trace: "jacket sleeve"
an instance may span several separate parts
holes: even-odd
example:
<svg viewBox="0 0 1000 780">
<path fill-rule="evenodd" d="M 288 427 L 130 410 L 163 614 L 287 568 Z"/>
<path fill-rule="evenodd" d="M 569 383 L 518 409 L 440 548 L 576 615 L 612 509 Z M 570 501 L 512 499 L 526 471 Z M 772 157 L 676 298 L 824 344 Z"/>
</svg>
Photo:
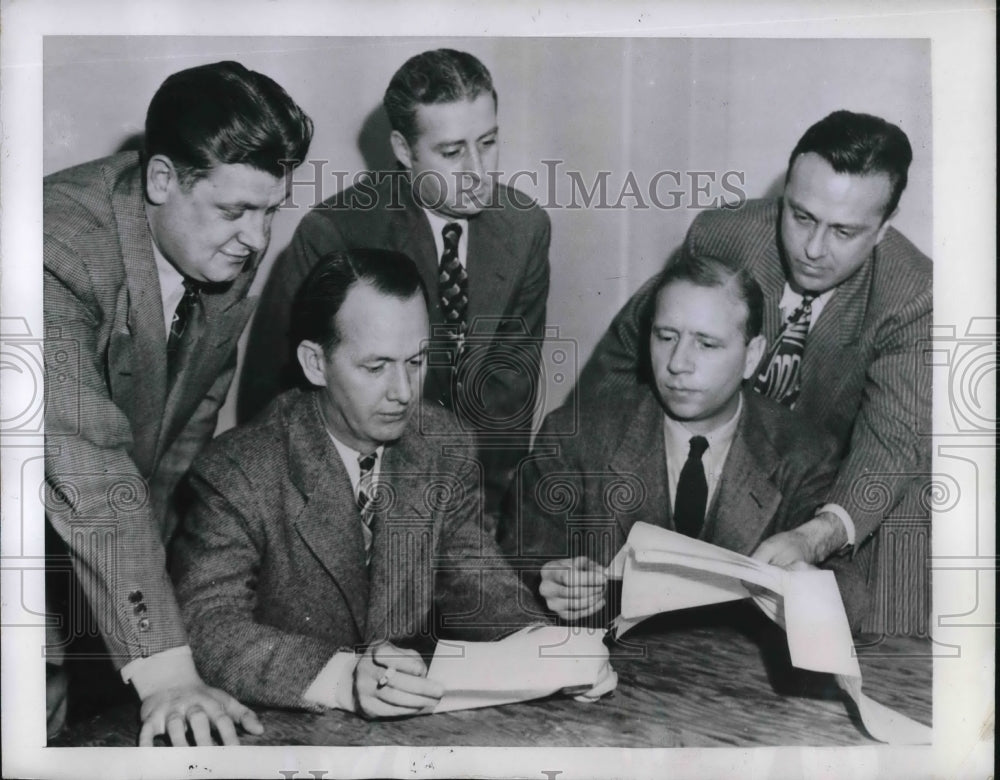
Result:
<svg viewBox="0 0 1000 780">
<path fill-rule="evenodd" d="M 497 639 L 533 622 L 548 622 L 530 591 L 522 584 L 509 559 L 502 555 L 492 535 L 481 519 L 481 499 L 477 469 L 471 466 L 458 476 L 462 487 L 461 500 L 452 502 L 444 514 L 437 545 L 439 556 L 435 565 L 435 627 L 445 636 L 474 641 L 489 641 Z"/>
<path fill-rule="evenodd" d="M 829 495 L 829 501 L 841 505 L 850 515 L 856 527 L 856 550 L 877 531 L 884 517 L 902 501 L 919 502 L 919 494 L 931 469 L 931 448 L 928 433 L 931 429 L 931 373 L 922 353 L 922 343 L 930 337 L 932 322 L 930 290 L 908 302 L 896 316 L 887 321 L 879 335 L 875 355 L 867 367 L 861 403 L 856 415 L 848 449 Z"/>
<path fill-rule="evenodd" d="M 75 571 L 89 601 L 116 669 L 135 659 L 188 643 L 165 564 L 165 554 L 149 487 L 131 456 L 132 432 L 129 418 L 112 400 L 107 385 L 97 337 L 104 317 L 83 266 L 64 245 L 46 238 L 44 283 L 45 323 L 47 519 L 69 547 Z"/>
<path fill-rule="evenodd" d="M 257 600 L 256 583 L 265 544 L 262 513 L 267 510 L 259 503 L 260 486 L 255 486 L 235 463 L 217 455 L 197 460 L 187 479 L 192 503 L 172 549 L 172 571 L 197 666 L 207 683 L 224 689 L 242 701 L 258 705 L 318 710 L 322 708 L 303 699 L 303 694 L 338 648 L 334 641 L 286 631 L 256 621 Z"/>
<path fill-rule="evenodd" d="M 333 222 L 316 211 L 311 211 L 300 222 L 289 245 L 276 258 L 262 292 L 251 327 L 241 372 L 237 405 L 239 423 L 249 421 L 282 392 L 298 384 L 299 370 L 289 332 L 292 302 L 301 284 L 323 254 L 345 248 L 345 243 Z"/>
</svg>

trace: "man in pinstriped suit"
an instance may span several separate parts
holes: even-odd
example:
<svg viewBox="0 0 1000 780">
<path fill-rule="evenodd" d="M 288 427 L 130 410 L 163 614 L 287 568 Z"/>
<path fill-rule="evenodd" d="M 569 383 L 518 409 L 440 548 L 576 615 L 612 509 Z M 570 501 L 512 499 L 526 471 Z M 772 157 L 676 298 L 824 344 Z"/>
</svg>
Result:
<svg viewBox="0 0 1000 780">
<path fill-rule="evenodd" d="M 212 729 L 226 743 L 237 742 L 234 721 L 255 732 L 262 729 L 255 715 L 225 692 L 205 686 L 195 668 L 165 562 L 164 546 L 174 529 L 173 490 L 199 450 L 211 437 L 235 369 L 237 340 L 253 309 L 246 295 L 269 240 L 271 219 L 286 195 L 285 159 L 303 160 L 311 140 L 312 122 L 276 82 L 235 62 L 221 62 L 175 73 L 160 86 L 147 111 L 144 154 L 123 153 L 53 174 L 44 181 L 44 296 L 46 387 L 46 480 L 51 494 L 46 517 L 68 552 L 114 665 L 142 698 L 140 744 L 151 745 L 156 734 L 166 733 L 174 744 L 186 745 L 188 728 L 197 744 L 212 744 Z M 49 735 L 58 730 L 66 673 L 48 665 Z M 50 643 L 49 652 L 57 659 L 63 643 Z"/>
<path fill-rule="evenodd" d="M 799 368 L 800 389 L 793 410 L 818 423 L 838 440 L 842 461 L 826 503 L 808 523 L 764 541 L 753 555 L 777 565 L 824 562 L 836 569 L 851 623 L 857 627 L 870 606 L 875 577 L 873 540 L 886 514 L 917 503 L 923 479 L 930 470 L 930 431 L 931 377 L 921 358 L 919 342 L 929 337 L 932 321 L 932 263 L 892 225 L 913 153 L 904 132 L 880 118 L 839 110 L 810 127 L 791 153 L 783 198 L 776 201 L 751 201 L 739 208 L 704 212 L 694 220 L 685 242 L 686 251 L 735 259 L 754 274 L 765 294 L 764 332 L 770 344 L 778 338 L 785 320 L 810 296 L 812 313 Z M 644 284 L 615 318 L 581 375 L 577 391 L 582 398 L 648 380 L 641 349 L 656 278 Z"/>
</svg>

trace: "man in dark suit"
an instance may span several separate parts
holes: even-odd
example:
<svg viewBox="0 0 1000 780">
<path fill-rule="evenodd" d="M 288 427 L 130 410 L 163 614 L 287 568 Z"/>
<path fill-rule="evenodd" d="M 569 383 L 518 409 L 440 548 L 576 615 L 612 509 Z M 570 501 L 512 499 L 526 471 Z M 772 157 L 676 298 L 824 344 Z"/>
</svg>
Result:
<svg viewBox="0 0 1000 780">
<path fill-rule="evenodd" d="M 904 132 L 878 117 L 838 110 L 809 128 L 791 153 L 783 198 L 777 201 L 751 201 L 739 209 L 700 213 L 689 230 L 684 250 L 732 259 L 752 273 L 764 290 L 764 333 L 773 349 L 763 357 L 753 387 L 791 407 L 801 420 L 815 421 L 836 439 L 842 461 L 824 506 L 804 525 L 766 540 L 753 555 L 780 566 L 799 561 L 817 563 L 849 551 L 852 565 L 841 562 L 840 584 L 850 616 L 862 616 L 869 610 L 876 576 L 872 541 L 884 517 L 901 506 L 918 506 L 920 489 L 930 469 L 930 427 L 931 378 L 919 347 L 929 337 L 932 320 L 932 262 L 890 225 L 907 181 L 912 152 Z M 657 282 L 654 277 L 641 288 L 615 318 L 581 376 L 577 391 L 582 398 L 631 387 L 649 371 L 642 363 L 642 333 Z"/>
<path fill-rule="evenodd" d="M 540 590 L 550 609 L 567 620 L 583 617 L 603 607 L 605 576 L 603 570 L 623 544 L 633 524 L 640 521 L 675 530 L 747 555 L 765 540 L 806 522 L 823 499 L 837 466 L 832 441 L 774 401 L 741 390 L 743 380 L 751 377 L 767 345 L 761 332 L 763 295 L 750 273 L 727 261 L 707 256 L 684 256 L 659 276 L 648 340 L 653 383 L 588 398 L 579 411 L 579 431 L 570 437 L 556 434 L 574 430 L 576 410 L 565 406 L 548 417 L 520 481 L 520 503 L 514 526 L 504 528 L 503 543 L 510 551 L 538 559 L 555 558 L 542 566 Z"/>
<path fill-rule="evenodd" d="M 227 744 L 237 741 L 233 720 L 256 732 L 261 727 L 253 713 L 223 692 L 205 686 L 195 668 L 165 563 L 164 545 L 175 528 L 174 488 L 196 454 L 214 433 L 217 415 L 235 371 L 236 342 L 252 311 L 246 294 L 268 242 L 272 217 L 287 194 L 283 160 L 305 158 L 312 132 L 311 121 L 276 82 L 235 62 L 221 62 L 175 73 L 160 86 L 147 111 L 144 153 L 123 153 L 55 173 L 44 181 L 44 312 L 46 331 L 46 480 L 49 487 L 48 520 L 67 548 L 114 665 L 142 698 L 140 744 L 151 744 L 155 734 L 167 733 L 174 744 L 185 744 L 188 726 L 198 744 L 212 744 L 211 727 Z M 50 680 L 65 680 L 61 668 L 52 668 Z"/>
<path fill-rule="evenodd" d="M 272 398 L 298 381 L 299 373 L 288 329 L 292 296 L 320 256 L 336 249 L 375 247 L 401 251 L 415 260 L 432 298 L 430 316 L 436 347 L 430 351 L 424 399 L 456 412 L 464 429 L 476 432 L 490 509 L 496 506 L 518 461 L 527 452 L 536 396 L 549 281 L 549 219 L 526 195 L 496 182 L 498 156 L 497 96 L 488 69 L 471 54 L 444 49 L 425 52 L 406 61 L 393 77 L 383 99 L 392 129 L 390 140 L 402 171 L 378 172 L 375 179 L 350 188 L 319 204 L 302 220 L 288 249 L 278 258 L 263 292 L 248 344 L 239 397 L 240 420 L 247 420 Z"/>
<path fill-rule="evenodd" d="M 174 548 L 174 576 L 198 663 L 209 680 L 247 701 L 272 706 L 313 709 L 331 706 L 374 718 L 407 715 L 432 709 L 444 691 L 427 677 L 420 650 L 429 650 L 438 636 L 491 641 L 537 618 L 531 597 L 505 563 L 481 521 L 481 494 L 474 461 L 448 445 L 464 438 L 449 412 L 430 406 L 422 410 L 436 435 L 426 437 L 410 420 L 420 404 L 422 372 L 429 328 L 426 297 L 417 267 L 405 256 L 388 250 L 362 249 L 329 253 L 311 270 L 294 302 L 291 327 L 301 368 L 313 389 L 286 391 L 252 422 L 216 438 L 193 466 L 190 479 L 195 500 Z"/>
</svg>

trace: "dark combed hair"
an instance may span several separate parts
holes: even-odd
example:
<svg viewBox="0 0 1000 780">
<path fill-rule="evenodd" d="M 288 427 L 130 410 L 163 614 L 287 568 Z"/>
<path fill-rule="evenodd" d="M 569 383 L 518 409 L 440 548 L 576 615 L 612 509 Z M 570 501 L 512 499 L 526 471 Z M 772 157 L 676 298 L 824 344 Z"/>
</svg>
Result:
<svg viewBox="0 0 1000 780">
<path fill-rule="evenodd" d="M 290 327 L 292 342 L 296 347 L 304 340 L 314 341 L 322 346 L 327 354 L 340 342 L 340 336 L 336 323 L 336 316 L 344 302 L 351 287 L 356 284 L 368 283 L 381 293 L 404 300 L 420 294 L 428 304 L 427 292 L 415 262 L 406 255 L 396 251 L 368 248 L 357 248 L 348 250 L 337 250 L 322 256 L 304 280 L 294 299 Z"/>
<path fill-rule="evenodd" d="M 795 146 L 789 158 L 788 176 L 796 158 L 803 153 L 812 152 L 824 158 L 836 172 L 855 175 L 888 174 L 892 192 L 883 214 L 885 220 L 895 211 L 908 180 L 908 169 L 912 161 L 912 149 L 905 131 L 877 116 L 838 109 L 810 127 Z"/>
<path fill-rule="evenodd" d="M 224 61 L 183 70 L 166 78 L 151 100 L 146 116 L 144 149 L 145 161 L 158 154 L 168 156 L 178 173 L 182 185 L 189 186 L 220 164 L 245 164 L 278 177 L 305 159 L 313 134 L 313 122 L 275 81 L 234 61 Z"/>
<path fill-rule="evenodd" d="M 489 71 L 477 58 L 470 54 L 450 49 L 439 49 L 421 53 L 407 60 L 394 74 L 384 95 L 383 104 L 392 128 L 400 133 L 412 146 L 419 134 L 416 121 L 416 113 L 419 105 L 449 103 L 461 100 L 473 100 L 483 94 L 491 94 L 496 104 L 497 94 Z"/>
<path fill-rule="evenodd" d="M 662 271 L 652 300 L 656 300 L 663 289 L 673 282 L 685 281 L 700 287 L 728 287 L 736 298 L 744 303 L 747 309 L 747 314 L 742 329 L 747 342 L 762 333 L 764 300 L 762 289 L 751 273 L 731 260 L 709 255 L 695 255 L 683 250 L 677 260 L 669 265 Z"/>
</svg>

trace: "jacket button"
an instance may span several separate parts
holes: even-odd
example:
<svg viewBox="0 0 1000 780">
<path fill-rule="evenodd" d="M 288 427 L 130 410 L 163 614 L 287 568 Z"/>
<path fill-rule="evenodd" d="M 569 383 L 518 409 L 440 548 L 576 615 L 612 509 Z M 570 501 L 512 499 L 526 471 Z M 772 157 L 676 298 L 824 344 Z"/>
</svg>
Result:
<svg viewBox="0 0 1000 780">
<path fill-rule="evenodd" d="M 144 632 L 149 629 L 150 622 L 148 618 L 143 618 L 139 620 L 138 625 L 139 630 Z"/>
<path fill-rule="evenodd" d="M 139 615 L 143 614 L 147 612 L 147 606 L 143 603 L 139 603 L 134 606 L 133 611 L 135 615 Z"/>
<path fill-rule="evenodd" d="M 143 593 L 139 590 L 134 590 L 130 592 L 128 597 L 130 602 L 134 604 L 139 602 L 143 600 Z"/>
</svg>

